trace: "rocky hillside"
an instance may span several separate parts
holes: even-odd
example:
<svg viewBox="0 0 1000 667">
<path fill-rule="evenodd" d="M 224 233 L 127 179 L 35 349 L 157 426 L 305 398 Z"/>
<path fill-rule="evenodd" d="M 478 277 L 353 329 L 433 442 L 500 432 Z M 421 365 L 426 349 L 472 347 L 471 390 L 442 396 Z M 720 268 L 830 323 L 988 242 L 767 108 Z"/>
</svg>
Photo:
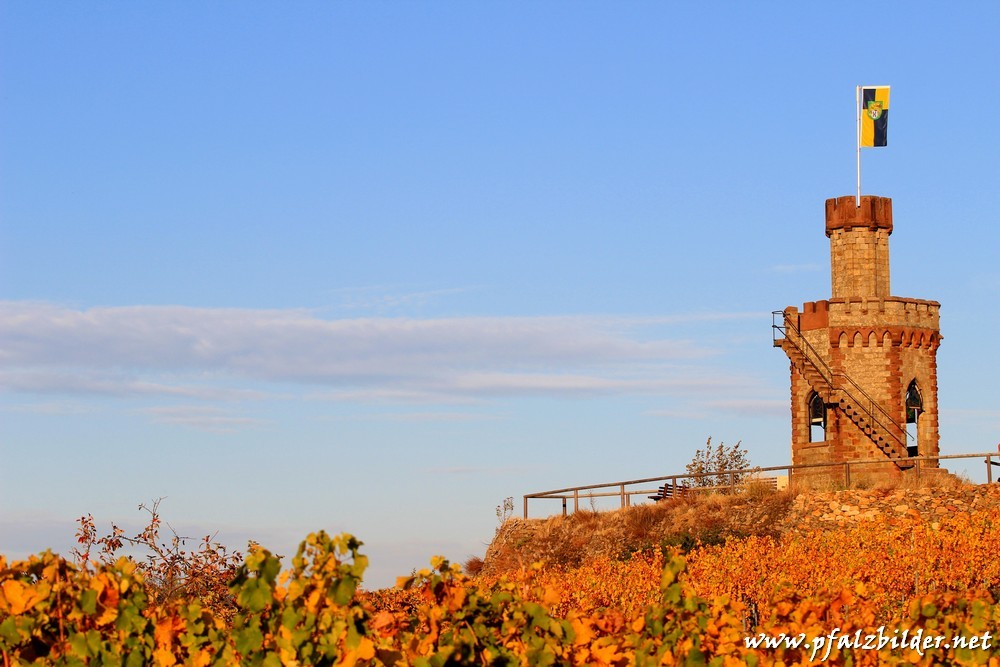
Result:
<svg viewBox="0 0 1000 667">
<path fill-rule="evenodd" d="M 832 530 L 864 520 L 888 521 L 907 516 L 918 517 L 932 523 L 947 515 L 984 510 L 1000 511 L 1000 485 L 961 484 L 942 488 L 886 488 L 794 493 L 751 488 L 745 493 L 728 496 L 689 496 L 607 512 L 580 511 L 566 516 L 554 516 L 547 519 L 509 519 L 498 531 L 484 558 L 482 574 L 488 576 L 542 561 L 550 565 L 575 567 L 591 556 L 623 557 L 631 552 L 648 548 L 673 545 L 685 550 L 699 543 L 719 543 L 729 536 L 762 535 L 779 536 L 791 531 Z"/>
</svg>

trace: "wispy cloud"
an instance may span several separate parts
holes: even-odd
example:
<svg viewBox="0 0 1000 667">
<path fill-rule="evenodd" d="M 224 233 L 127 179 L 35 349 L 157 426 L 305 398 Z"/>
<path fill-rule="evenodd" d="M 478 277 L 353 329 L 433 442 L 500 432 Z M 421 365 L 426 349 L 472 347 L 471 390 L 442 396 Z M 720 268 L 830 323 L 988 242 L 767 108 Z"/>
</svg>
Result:
<svg viewBox="0 0 1000 667">
<path fill-rule="evenodd" d="M 0 406 L 0 410 L 12 413 L 24 413 L 54 415 L 74 415 L 83 414 L 95 411 L 94 407 L 74 402 L 30 402 Z"/>
<path fill-rule="evenodd" d="M 390 387 L 353 390 L 337 390 L 325 392 L 315 392 L 306 394 L 305 398 L 311 400 L 356 403 L 369 403 L 392 404 L 423 405 L 446 403 L 454 405 L 466 405 L 483 403 L 483 398 L 469 395 L 459 395 L 452 392 L 445 392 L 438 388 L 406 389 Z"/>
<path fill-rule="evenodd" d="M 540 395 L 561 396 L 711 392 L 745 386 L 747 379 L 711 367 L 706 361 L 724 352 L 685 338 L 664 337 L 663 330 L 676 323 L 761 317 L 760 313 L 703 313 L 662 318 L 607 316 L 404 318 L 323 319 L 311 310 L 267 310 L 144 306 L 79 309 L 50 303 L 0 302 L 0 388 L 19 394 L 59 393 L 80 396 L 163 397 L 197 403 L 275 398 L 288 391 L 312 398 L 340 401 L 410 403 L 473 403 L 496 397 Z M 162 422 L 221 429 L 256 423 L 243 417 L 173 407 L 152 409 L 147 413 Z"/>
<path fill-rule="evenodd" d="M 217 407 L 205 406 L 189 406 L 169 406 L 145 408 L 141 411 L 151 416 L 154 422 L 186 426 L 208 431 L 223 432 L 231 432 L 241 428 L 266 424 L 264 420 L 229 413 Z"/>
<path fill-rule="evenodd" d="M 0 371 L 0 387 L 10 391 L 25 393 L 67 393 L 81 395 L 132 397 L 153 396 L 224 401 L 257 400 L 277 397 L 273 392 L 205 385 L 203 378 L 187 377 L 187 382 L 177 382 L 155 381 L 136 378 L 133 372 L 127 373 L 79 364 L 69 368 L 25 368 Z"/>
<path fill-rule="evenodd" d="M 576 317 L 483 317 L 430 319 L 376 318 L 321 320 L 308 311 L 213 309 L 178 307 L 126 307 L 77 310 L 45 304 L 0 303 L 0 359 L 7 367 L 28 366 L 36 367 L 81 366 L 157 369 L 218 369 L 267 379 L 304 381 L 381 376 L 424 371 L 429 364 L 449 366 L 489 363 L 493 365 L 537 365 L 541 363 L 596 363 L 625 360 L 693 358 L 707 353 L 686 341 L 665 340 L 643 341 L 621 335 L 623 330 L 635 329 L 643 321 L 626 318 Z"/>
</svg>

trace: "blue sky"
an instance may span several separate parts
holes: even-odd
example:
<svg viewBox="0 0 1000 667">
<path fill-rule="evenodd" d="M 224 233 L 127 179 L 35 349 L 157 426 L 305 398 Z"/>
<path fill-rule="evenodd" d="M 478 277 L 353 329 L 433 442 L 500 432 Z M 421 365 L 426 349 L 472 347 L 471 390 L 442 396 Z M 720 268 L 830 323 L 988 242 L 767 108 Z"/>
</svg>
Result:
<svg viewBox="0 0 1000 667">
<path fill-rule="evenodd" d="M 100 525 L 139 526 L 138 504 L 164 496 L 162 513 L 182 534 L 213 534 L 238 549 L 251 537 L 285 555 L 311 530 L 355 533 L 372 559 L 368 586 L 385 586 L 438 553 L 458 561 L 486 550 L 502 499 L 549 488 L 677 473 L 707 438 L 743 443 L 756 465 L 789 462 L 788 363 L 771 345 L 770 311 L 830 296 L 829 249 L 823 230 L 823 201 L 855 192 L 854 89 L 859 83 L 892 85 L 889 146 L 863 154 L 863 192 L 893 197 L 892 293 L 941 301 L 944 342 L 939 353 L 942 453 L 993 450 L 1000 436 L 994 332 L 999 328 L 1000 100 L 996 75 L 1000 6 L 995 3 L 350 2 L 216 3 L 7 2 L 0 6 L 0 551 L 10 556 L 71 547 L 75 517 L 92 512 Z"/>
</svg>

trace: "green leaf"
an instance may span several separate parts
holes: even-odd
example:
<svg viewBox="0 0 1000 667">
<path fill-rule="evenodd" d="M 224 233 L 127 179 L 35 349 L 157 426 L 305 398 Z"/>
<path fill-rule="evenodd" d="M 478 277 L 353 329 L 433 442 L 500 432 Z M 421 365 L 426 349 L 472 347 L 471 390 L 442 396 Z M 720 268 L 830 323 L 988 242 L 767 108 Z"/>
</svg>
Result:
<svg viewBox="0 0 1000 667">
<path fill-rule="evenodd" d="M 125 667 L 140 667 L 146 663 L 144 652 L 141 652 L 137 650 L 134 650 L 126 652 Z"/>
<path fill-rule="evenodd" d="M 294 607 L 288 606 L 282 612 L 280 620 L 281 626 L 289 630 L 294 630 L 299 624 L 302 618 L 302 614 L 296 609 Z"/>
<path fill-rule="evenodd" d="M 236 633 L 235 640 L 236 650 L 245 657 L 249 657 L 261 649 L 263 641 L 263 635 L 258 627 L 248 627 L 240 630 Z"/>
<path fill-rule="evenodd" d="M 86 589 L 80 596 L 80 607 L 83 612 L 87 614 L 94 614 L 96 611 L 97 595 L 97 591 L 90 589 Z"/>
<path fill-rule="evenodd" d="M 134 628 L 139 630 L 145 624 L 146 620 L 141 614 L 135 605 L 130 604 L 119 608 L 119 612 L 115 622 L 115 625 L 118 630 L 129 632 Z"/>
<path fill-rule="evenodd" d="M 350 603 L 353 598 L 356 588 L 357 582 L 353 579 L 340 579 L 331 592 L 331 597 L 336 604 L 341 606 L 345 606 Z"/>
<path fill-rule="evenodd" d="M 20 643 L 22 636 L 18 630 L 16 620 L 12 617 L 9 616 L 0 623 L 0 637 L 4 640 L 7 645 L 15 645 Z"/>
<path fill-rule="evenodd" d="M 259 612 L 266 608 L 272 602 L 272 596 L 271 589 L 267 582 L 261 580 L 256 578 L 251 578 L 246 581 L 239 592 L 238 599 L 238 603 L 245 609 L 251 612 Z"/>
<path fill-rule="evenodd" d="M 266 557 L 262 565 L 259 576 L 267 582 L 272 583 L 276 580 L 277 576 L 280 571 L 280 561 L 268 552 L 266 552 Z"/>
<path fill-rule="evenodd" d="M 73 655 L 85 657 L 92 657 L 95 655 L 91 652 L 87 636 L 83 633 L 75 633 L 69 637 L 69 642 Z"/>
<path fill-rule="evenodd" d="M 90 654 L 95 656 L 99 654 L 102 642 L 102 636 L 100 632 L 96 630 L 91 630 L 86 633 L 86 640 Z"/>
<path fill-rule="evenodd" d="M 101 665 L 108 667 L 121 667 L 122 661 L 120 650 L 106 650 L 99 655 Z"/>
</svg>

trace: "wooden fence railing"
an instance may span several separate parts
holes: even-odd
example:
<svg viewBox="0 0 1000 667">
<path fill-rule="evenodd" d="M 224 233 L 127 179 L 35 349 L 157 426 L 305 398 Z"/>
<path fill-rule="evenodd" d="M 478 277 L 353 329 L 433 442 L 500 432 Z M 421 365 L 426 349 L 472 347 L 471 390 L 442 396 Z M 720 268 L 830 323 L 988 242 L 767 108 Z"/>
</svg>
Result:
<svg viewBox="0 0 1000 667">
<path fill-rule="evenodd" d="M 852 470 L 866 465 L 892 463 L 913 463 L 912 474 L 918 481 L 921 474 L 921 462 L 933 461 L 983 458 L 986 467 L 987 483 L 993 483 L 993 466 L 1000 466 L 1000 452 L 929 456 L 826 463 L 762 467 L 697 474 L 681 474 L 563 488 L 523 495 L 523 517 L 528 519 L 529 499 L 561 499 L 563 516 L 567 514 L 567 502 L 573 500 L 573 510 L 578 511 L 580 498 L 620 497 L 620 507 L 631 506 L 633 496 L 648 496 L 659 492 L 659 488 L 631 488 L 656 482 L 667 483 L 673 488 L 687 485 L 687 481 L 710 477 L 723 482 L 728 478 L 729 484 L 713 484 L 712 489 L 726 489 L 738 486 L 737 482 L 763 473 L 784 471 L 788 476 L 789 484 L 794 483 L 795 471 L 829 467 L 842 468 L 845 487 L 850 487 Z"/>
</svg>

